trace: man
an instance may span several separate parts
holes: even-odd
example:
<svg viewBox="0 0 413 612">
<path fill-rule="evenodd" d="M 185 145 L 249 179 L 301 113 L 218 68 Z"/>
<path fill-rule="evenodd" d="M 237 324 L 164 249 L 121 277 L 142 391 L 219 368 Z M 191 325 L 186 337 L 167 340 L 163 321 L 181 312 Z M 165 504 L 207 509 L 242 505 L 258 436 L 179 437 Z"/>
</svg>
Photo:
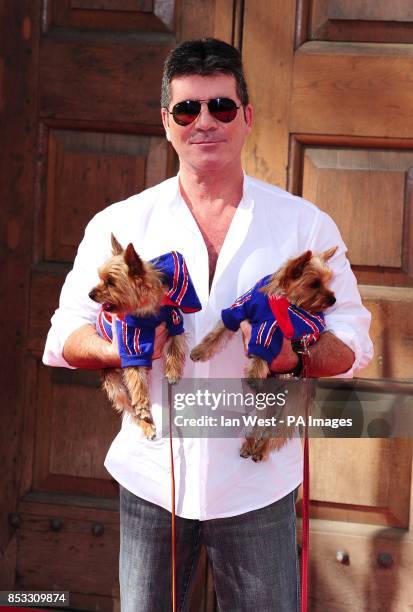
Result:
<svg viewBox="0 0 413 612">
<path fill-rule="evenodd" d="M 276 270 L 286 259 L 307 249 L 319 251 L 338 245 L 338 251 L 330 263 L 335 275 L 331 286 L 338 301 L 326 314 L 327 330 L 311 349 L 310 376 L 352 375 L 352 371 L 366 365 L 373 354 L 368 332 L 371 317 L 361 304 L 355 280 L 345 255 L 346 248 L 333 221 L 311 204 L 280 189 L 243 175 L 240 152 L 252 126 L 253 116 L 238 50 L 220 41 L 208 39 L 180 44 L 166 60 L 162 88 L 162 119 L 165 131 L 179 158 L 179 176 L 100 212 L 88 225 L 73 268 L 62 290 L 60 305 L 53 318 L 43 362 L 56 366 L 94 368 L 119 366 L 118 350 L 98 336 L 94 327 L 97 305 L 88 299 L 88 292 L 97 283 L 97 267 L 109 256 L 111 231 L 123 246 L 132 241 L 139 254 L 147 260 L 173 249 L 182 252 L 204 310 L 184 317 L 190 350 L 219 319 L 220 311 L 262 277 Z M 291 612 L 299 607 L 299 587 L 295 526 L 295 495 L 302 478 L 301 442 L 295 438 L 259 465 L 239 457 L 240 439 L 173 439 L 176 483 L 178 610 L 185 609 L 201 542 L 205 547 L 211 564 L 220 611 Z M 170 610 L 170 477 L 168 440 L 147 441 L 128 417 L 124 417 L 121 430 L 109 450 L 105 465 L 121 486 L 121 539 L 120 576 L 122 612 Z M 185 363 L 185 378 L 241 378 L 245 359 L 241 334 L 209 363 Z M 155 423 L 160 423 L 162 364 L 157 360 L 153 361 L 151 393 Z M 277 372 L 293 371 L 299 360 L 287 340 L 271 368 Z M 162 331 L 157 340 L 158 354 L 164 340 Z"/>
</svg>

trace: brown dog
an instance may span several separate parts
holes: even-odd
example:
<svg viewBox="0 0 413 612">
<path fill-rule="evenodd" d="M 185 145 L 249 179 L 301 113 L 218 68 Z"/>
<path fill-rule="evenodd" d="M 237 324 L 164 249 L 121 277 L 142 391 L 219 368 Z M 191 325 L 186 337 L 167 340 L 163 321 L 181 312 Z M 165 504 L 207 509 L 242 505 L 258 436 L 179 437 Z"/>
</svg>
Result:
<svg viewBox="0 0 413 612">
<path fill-rule="evenodd" d="M 270 366 L 274 353 L 269 358 L 271 342 L 279 352 L 284 336 L 298 339 L 296 330 L 288 336 L 282 323 L 281 317 L 276 318 L 274 314 L 275 307 L 283 306 L 287 323 L 291 326 L 290 318 L 304 319 L 303 313 L 295 308 L 301 309 L 314 316 L 309 328 L 320 319 L 320 324 L 315 334 L 306 334 L 313 343 L 324 328 L 324 321 L 321 312 L 335 303 L 334 293 L 327 287 L 333 275 L 326 262 L 336 253 L 336 246 L 322 253 L 314 254 L 309 250 L 297 257 L 289 260 L 275 273 L 259 282 L 255 287 L 241 297 L 229 308 L 222 312 L 223 320 L 190 352 L 191 359 L 195 361 L 206 361 L 222 349 L 228 340 L 236 333 L 242 317 L 252 322 L 252 335 L 248 350 L 249 361 L 246 371 L 246 378 L 257 388 L 262 380 L 266 379 L 270 373 Z M 280 437 L 262 440 L 253 435 L 248 437 L 241 450 L 241 456 L 246 457 L 251 456 L 256 461 L 267 458 L 270 450 L 281 447 L 285 442 L 285 438 Z M 301 397 L 298 385 L 295 391 L 298 405 Z M 262 339 L 263 329 L 267 335 L 265 343 Z"/>
<path fill-rule="evenodd" d="M 125 334 L 129 332 L 126 320 L 134 319 L 144 327 L 144 333 L 149 334 L 153 345 L 156 327 L 162 322 L 162 314 L 166 311 L 167 326 L 172 312 L 175 322 L 180 325 L 177 335 L 169 335 L 163 350 L 165 362 L 165 375 L 169 383 L 174 384 L 182 377 L 185 359 L 186 345 L 183 333 L 182 318 L 177 308 L 172 308 L 166 300 L 169 288 L 162 270 L 152 263 L 142 261 L 131 243 L 124 250 L 112 233 L 112 255 L 98 270 L 100 281 L 89 293 L 89 297 L 102 305 L 100 326 L 109 321 L 109 327 L 105 333 L 105 337 L 111 340 L 113 335 L 110 330 L 111 314 L 117 315 L 116 325 L 124 326 Z M 125 410 L 131 414 L 135 422 L 140 425 L 146 437 L 151 440 L 157 435 L 151 412 L 151 404 L 149 394 L 148 375 L 151 363 L 145 361 L 146 366 L 141 365 L 103 370 L 103 387 L 116 410 L 121 413 Z"/>
</svg>

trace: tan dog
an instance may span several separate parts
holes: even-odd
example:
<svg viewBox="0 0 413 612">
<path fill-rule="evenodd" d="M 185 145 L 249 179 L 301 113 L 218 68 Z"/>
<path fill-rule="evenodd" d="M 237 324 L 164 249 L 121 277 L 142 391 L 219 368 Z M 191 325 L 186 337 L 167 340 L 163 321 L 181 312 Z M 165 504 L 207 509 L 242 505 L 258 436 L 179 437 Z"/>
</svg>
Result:
<svg viewBox="0 0 413 612">
<path fill-rule="evenodd" d="M 102 305 L 100 325 L 110 322 L 107 331 L 103 330 L 107 339 L 111 341 L 110 324 L 111 314 L 117 315 L 116 325 L 125 326 L 125 336 L 129 331 L 124 319 L 128 314 L 127 320 L 134 317 L 145 326 L 147 320 L 153 324 L 149 330 L 154 343 L 155 329 L 162 321 L 161 313 L 168 308 L 181 326 L 182 331 L 168 337 L 163 352 L 165 363 L 165 375 L 169 383 L 174 384 L 182 377 L 185 359 L 186 345 L 183 333 L 182 318 L 177 308 L 172 308 L 166 300 L 168 288 L 164 273 L 152 263 L 142 261 L 131 243 L 124 250 L 112 233 L 111 239 L 113 255 L 99 268 L 100 283 L 89 292 L 89 297 Z M 151 412 L 151 404 L 149 394 L 148 375 L 150 368 L 150 362 L 145 366 L 133 366 L 103 370 L 103 387 L 116 410 L 121 413 L 125 410 L 131 414 L 135 422 L 140 425 L 146 437 L 151 440 L 157 435 Z"/>
<path fill-rule="evenodd" d="M 309 323 L 306 335 L 310 342 L 314 342 L 325 326 L 322 311 L 336 303 L 334 293 L 327 287 L 333 275 L 326 262 L 336 253 L 337 246 L 315 255 L 309 250 L 297 257 L 290 259 L 274 274 L 259 281 L 255 287 L 241 297 L 229 308 L 222 311 L 223 320 L 190 352 L 191 359 L 195 361 L 206 361 L 222 350 L 228 340 L 234 336 L 241 320 L 249 320 L 252 325 L 252 334 L 248 349 L 249 360 L 245 375 L 255 388 L 263 384 L 258 382 L 266 379 L 270 373 L 270 364 L 276 354 L 270 352 L 271 345 L 276 346 L 274 350 L 279 352 L 284 336 L 298 341 L 297 330 L 293 329 L 291 321 L 295 319 L 300 323 L 309 314 Z M 286 442 L 283 437 L 260 439 L 253 435 L 248 437 L 241 450 L 241 456 L 246 457 L 251 456 L 256 462 L 266 458 L 272 449 L 279 448 Z M 302 396 L 298 385 L 295 391 L 297 405 L 302 404 Z M 276 307 L 279 309 L 279 316 L 274 315 Z M 313 325 L 316 333 L 309 333 Z M 293 330 L 287 334 L 286 328 Z M 283 324 L 282 314 L 286 320 Z"/>
</svg>

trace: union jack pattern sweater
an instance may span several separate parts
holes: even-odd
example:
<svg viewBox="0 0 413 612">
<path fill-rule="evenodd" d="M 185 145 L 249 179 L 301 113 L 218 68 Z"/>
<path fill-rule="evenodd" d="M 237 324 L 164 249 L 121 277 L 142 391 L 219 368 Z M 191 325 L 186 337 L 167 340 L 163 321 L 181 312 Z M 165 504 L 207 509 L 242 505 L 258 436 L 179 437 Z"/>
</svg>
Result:
<svg viewBox="0 0 413 612">
<path fill-rule="evenodd" d="M 151 367 L 154 348 L 155 331 L 157 326 L 165 322 L 170 336 L 178 335 L 184 333 L 183 317 L 181 311 L 185 313 L 195 312 L 202 309 L 201 305 L 192 282 L 183 256 L 179 252 L 173 251 L 155 259 L 150 262 L 162 271 L 168 289 L 164 299 L 164 303 L 156 315 L 145 317 L 138 317 L 131 315 L 126 315 L 124 319 L 117 319 L 116 328 L 121 367 L 140 366 Z M 98 315 L 96 326 L 98 332 L 105 340 L 112 341 L 112 317 L 110 313 L 101 309 Z"/>
<path fill-rule="evenodd" d="M 257 356 L 262 358 L 270 364 L 280 351 L 284 337 L 294 340 L 305 338 L 308 344 L 314 343 L 325 329 L 325 320 L 322 312 L 310 313 L 291 303 L 284 297 L 271 296 L 259 290 L 269 282 L 272 275 L 268 275 L 259 281 L 248 291 L 239 297 L 229 308 L 222 310 L 221 314 L 224 325 L 230 330 L 235 332 L 239 329 L 241 321 L 248 320 L 252 327 L 251 337 L 248 346 L 248 356 Z"/>
</svg>

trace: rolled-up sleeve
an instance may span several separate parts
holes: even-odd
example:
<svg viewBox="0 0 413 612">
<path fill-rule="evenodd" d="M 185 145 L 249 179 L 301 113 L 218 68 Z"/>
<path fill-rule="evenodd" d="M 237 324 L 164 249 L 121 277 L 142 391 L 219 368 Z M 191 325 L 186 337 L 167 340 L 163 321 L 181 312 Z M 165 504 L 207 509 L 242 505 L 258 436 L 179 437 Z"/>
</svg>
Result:
<svg viewBox="0 0 413 612">
<path fill-rule="evenodd" d="M 89 292 L 96 284 L 98 280 L 97 268 L 110 254 L 110 239 L 108 239 L 108 231 L 102 231 L 99 214 L 90 221 L 86 228 L 84 237 L 79 246 L 72 270 L 67 274 L 61 293 L 58 307 L 51 319 L 51 327 L 48 334 L 42 359 L 44 364 L 50 366 L 72 368 L 63 357 L 62 353 L 64 345 L 68 337 L 78 328 L 89 323 L 94 325 L 100 305 L 92 301 L 88 296 Z"/>
<path fill-rule="evenodd" d="M 355 356 L 355 360 L 351 369 L 341 376 L 350 377 L 357 371 L 367 366 L 373 356 L 373 345 L 369 335 L 371 316 L 370 312 L 363 306 L 358 288 L 356 279 L 346 256 L 347 248 L 342 239 L 339 231 L 335 223 L 326 213 L 319 211 L 319 215 L 313 228 L 311 244 L 311 248 L 316 252 L 321 252 L 338 245 L 336 253 L 328 262 L 334 274 L 330 287 L 335 292 L 336 304 L 325 312 L 326 330 L 330 331 L 351 348 Z"/>
</svg>

